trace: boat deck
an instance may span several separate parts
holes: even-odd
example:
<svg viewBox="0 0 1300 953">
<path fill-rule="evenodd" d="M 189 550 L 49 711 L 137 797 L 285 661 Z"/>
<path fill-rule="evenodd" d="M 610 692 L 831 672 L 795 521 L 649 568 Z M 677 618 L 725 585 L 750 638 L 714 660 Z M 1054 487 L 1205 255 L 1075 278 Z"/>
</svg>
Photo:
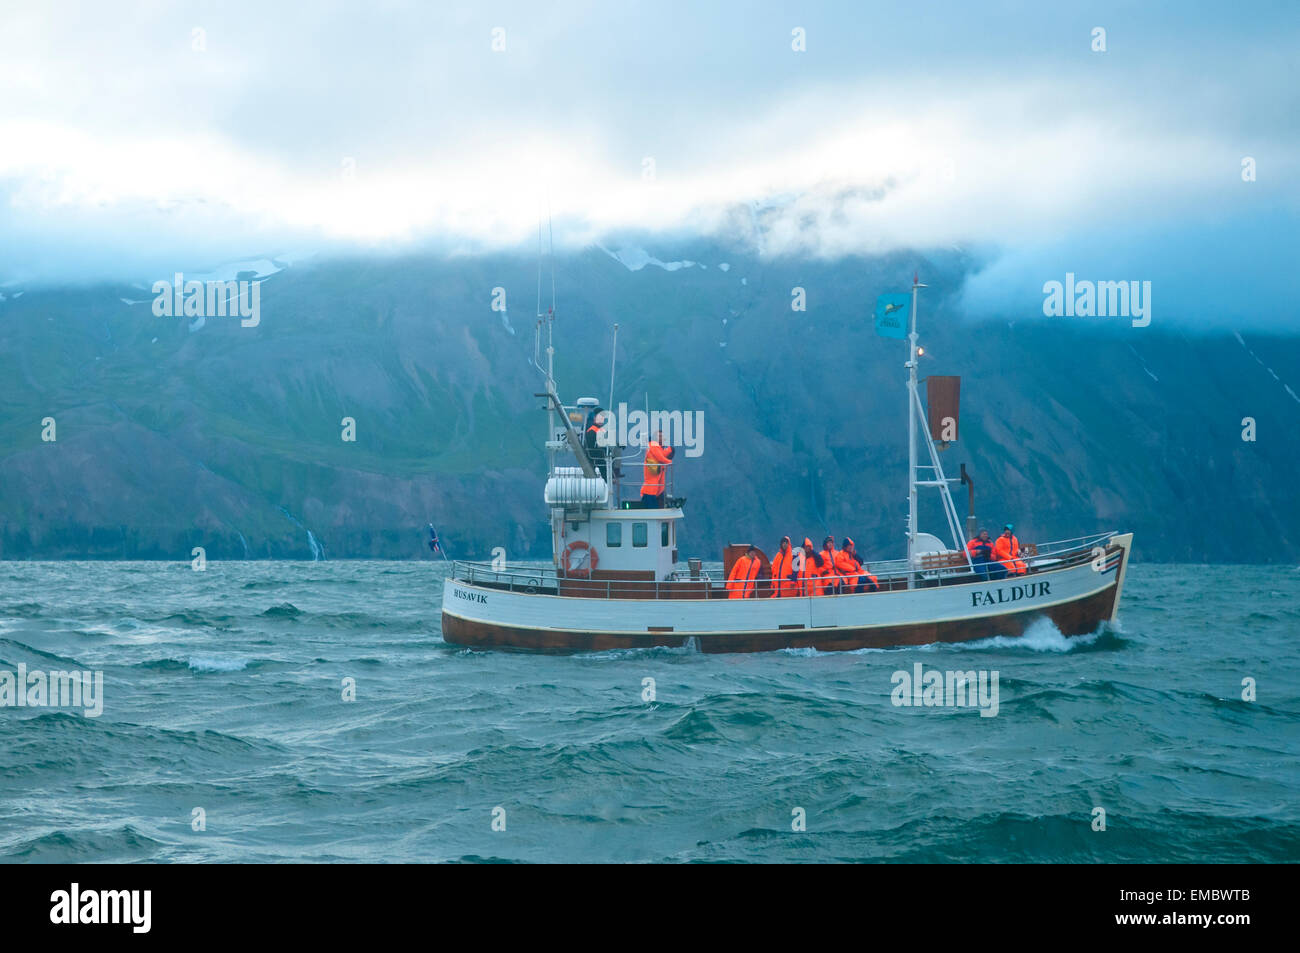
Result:
<svg viewBox="0 0 1300 953">
<path fill-rule="evenodd" d="M 688 569 L 677 569 L 665 580 L 630 578 L 625 574 L 605 574 L 598 569 L 589 576 L 566 576 L 563 571 L 548 566 L 531 569 L 497 569 L 490 563 L 458 560 L 453 563 L 452 579 L 478 587 L 530 594 L 597 599 L 729 599 L 722 570 L 701 568 L 696 574 Z M 969 583 L 991 578 L 977 566 L 974 573 L 959 552 L 923 557 L 921 568 L 911 569 L 905 559 L 871 563 L 870 572 L 877 577 L 881 592 L 910 588 L 917 589 Z M 1104 532 L 1085 537 L 1022 546 L 1021 558 L 1029 569 L 1019 580 L 1043 571 L 1068 568 L 1095 560 L 1102 555 L 1115 532 Z M 756 598 L 771 598 L 775 595 L 770 577 L 756 580 Z"/>
</svg>

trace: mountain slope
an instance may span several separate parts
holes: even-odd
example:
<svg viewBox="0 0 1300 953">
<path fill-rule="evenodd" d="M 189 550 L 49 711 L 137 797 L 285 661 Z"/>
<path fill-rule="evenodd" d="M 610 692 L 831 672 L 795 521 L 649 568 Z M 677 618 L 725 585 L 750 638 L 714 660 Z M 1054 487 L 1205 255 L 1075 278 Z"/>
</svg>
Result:
<svg viewBox="0 0 1300 953">
<path fill-rule="evenodd" d="M 696 263 L 667 270 L 628 249 L 621 260 L 596 247 L 557 261 L 556 371 L 563 398 L 608 397 L 611 328 L 620 323 L 616 403 L 705 412 L 704 456 L 680 462 L 676 490 L 689 499 L 681 554 L 716 558 L 722 543 L 749 539 L 770 548 L 781 535 L 852 534 L 869 554 L 898 555 L 905 509 L 904 344 L 875 336 L 868 317 L 876 294 L 907 289 L 915 266 L 931 288 L 922 297 L 923 373 L 963 375 L 961 440 L 943 455 L 952 476 L 963 461 L 976 478 L 978 514 L 991 526 L 1012 519 L 1022 539 L 1071 536 L 1108 528 L 1134 530 L 1142 558 L 1217 562 L 1300 560 L 1300 507 L 1290 486 L 1300 458 L 1300 400 L 1300 337 L 1180 333 L 1160 316 L 1145 330 L 1115 320 L 1023 318 L 974 324 L 953 311 L 952 298 L 972 265 L 958 253 L 824 262 L 755 259 L 735 250 L 686 244 L 657 258 Z M 358 259 L 283 270 L 263 282 L 259 327 L 214 317 L 192 332 L 186 319 L 153 316 L 150 294 L 128 286 L 33 290 L 0 302 L 0 558 L 188 558 L 192 546 L 205 546 L 209 558 L 312 558 L 308 530 L 329 557 L 427 557 L 422 527 L 433 518 L 452 556 L 484 557 L 499 544 L 511 558 L 547 557 L 539 374 L 531 367 L 537 270 L 526 256 Z M 922 529 L 944 525 L 931 501 L 922 508 Z M 41 442 L 41 420 L 57 420 L 57 442 Z M 508 312 L 491 311 L 493 288 L 505 288 Z M 1240 439 L 1246 416 L 1257 419 L 1257 442 Z M 356 442 L 340 440 L 344 416 L 356 420 Z M 807 312 L 790 310 L 795 287 L 806 289 Z"/>
</svg>

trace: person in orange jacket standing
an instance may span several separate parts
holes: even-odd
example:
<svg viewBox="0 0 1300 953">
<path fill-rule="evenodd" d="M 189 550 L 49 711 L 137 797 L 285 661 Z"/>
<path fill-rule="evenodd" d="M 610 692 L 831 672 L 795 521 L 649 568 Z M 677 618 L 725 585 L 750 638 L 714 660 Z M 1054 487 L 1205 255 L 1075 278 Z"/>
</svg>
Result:
<svg viewBox="0 0 1300 953">
<path fill-rule="evenodd" d="M 588 415 L 588 425 L 584 435 L 584 444 L 594 467 L 601 477 L 608 480 L 607 465 L 607 456 L 604 448 L 600 446 L 600 435 L 607 422 L 607 416 L 603 408 L 597 407 Z"/>
<path fill-rule="evenodd" d="M 644 481 L 641 490 L 641 508 L 662 508 L 664 504 L 666 467 L 672 463 L 673 448 L 664 446 L 663 434 L 660 430 L 647 447 L 644 463 Z"/>
<path fill-rule="evenodd" d="M 1013 533 L 1013 525 L 1008 523 L 994 544 L 993 550 L 994 558 L 1005 567 L 1009 575 L 1021 575 L 1027 573 L 1027 564 L 1019 558 L 1020 554 L 1020 546 L 1017 539 Z"/>
<path fill-rule="evenodd" d="M 771 564 L 771 591 L 773 597 L 789 597 L 798 594 L 798 586 L 793 565 L 794 557 L 790 537 L 784 536 L 781 541 L 778 551 Z"/>
<path fill-rule="evenodd" d="M 750 545 L 745 554 L 734 563 L 726 582 L 729 599 L 756 597 L 757 592 L 757 579 L 762 566 L 761 560 L 757 555 L 757 546 Z"/>
</svg>

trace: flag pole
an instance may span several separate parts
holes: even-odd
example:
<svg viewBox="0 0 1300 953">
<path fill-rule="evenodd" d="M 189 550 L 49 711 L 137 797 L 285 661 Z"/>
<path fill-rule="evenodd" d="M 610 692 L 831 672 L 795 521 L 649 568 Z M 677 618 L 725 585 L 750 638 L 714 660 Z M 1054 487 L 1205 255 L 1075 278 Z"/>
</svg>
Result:
<svg viewBox="0 0 1300 953">
<path fill-rule="evenodd" d="M 428 525 L 431 535 L 429 542 L 430 548 L 434 551 L 440 554 L 445 562 L 450 562 L 442 545 L 439 535 L 431 520 Z"/>
</svg>

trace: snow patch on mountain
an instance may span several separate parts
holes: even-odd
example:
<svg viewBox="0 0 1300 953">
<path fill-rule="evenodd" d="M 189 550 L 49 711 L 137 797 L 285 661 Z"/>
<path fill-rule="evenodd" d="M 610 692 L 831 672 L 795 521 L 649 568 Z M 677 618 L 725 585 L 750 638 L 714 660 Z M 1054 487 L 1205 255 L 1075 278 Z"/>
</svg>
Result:
<svg viewBox="0 0 1300 953">
<path fill-rule="evenodd" d="M 254 272 L 254 280 L 259 280 L 280 272 L 284 269 L 269 259 L 261 258 L 224 263 L 207 273 L 195 274 L 185 273 L 185 281 L 195 280 L 203 282 L 236 280 L 242 272 Z"/>
<path fill-rule="evenodd" d="M 636 246 L 621 248 L 616 252 L 601 246 L 597 246 L 608 255 L 623 265 L 631 271 L 638 271 L 651 264 L 666 271 L 675 271 L 685 268 L 696 267 L 699 263 L 687 260 L 665 262 L 649 254 L 645 249 Z"/>
</svg>

